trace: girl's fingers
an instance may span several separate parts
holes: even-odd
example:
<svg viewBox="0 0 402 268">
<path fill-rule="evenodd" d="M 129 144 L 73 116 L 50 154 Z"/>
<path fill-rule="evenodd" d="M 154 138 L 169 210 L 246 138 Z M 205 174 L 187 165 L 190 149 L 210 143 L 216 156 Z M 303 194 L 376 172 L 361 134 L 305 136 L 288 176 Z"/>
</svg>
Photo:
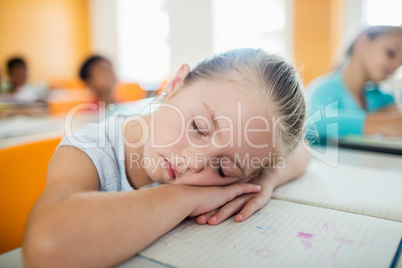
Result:
<svg viewBox="0 0 402 268">
<path fill-rule="evenodd" d="M 197 216 L 202 215 L 208 212 L 221 207 L 227 203 L 231 201 L 237 197 L 249 193 L 256 193 L 261 191 L 261 187 L 262 186 L 248 183 L 243 184 L 233 184 L 229 186 L 219 187 L 220 186 L 208 187 L 195 187 L 192 189 L 197 189 L 198 193 L 200 193 L 195 196 L 198 197 L 197 201 L 197 205 L 193 212 L 188 216 Z M 205 219 L 200 218 L 201 223 Z"/>
<path fill-rule="evenodd" d="M 241 210 L 241 209 L 245 204 L 253 195 L 247 194 L 249 195 L 244 195 L 237 198 L 229 202 L 222 207 L 217 211 L 215 215 L 212 214 L 208 221 L 208 224 L 212 225 L 216 225 L 220 223 L 237 212 Z"/>
<path fill-rule="evenodd" d="M 250 198 L 246 204 L 240 212 L 235 216 L 235 220 L 239 222 L 243 221 L 248 218 L 254 213 L 265 205 L 269 200 L 269 199 L 261 195 L 257 195 L 252 198 Z"/>
<path fill-rule="evenodd" d="M 232 200 L 238 196 L 249 193 L 255 193 L 260 191 L 261 190 L 261 186 L 259 185 L 247 183 L 243 183 L 241 184 L 234 184 L 230 186 L 226 187 L 226 188 L 228 191 L 229 196 L 227 196 L 228 200 L 228 201 Z"/>
<path fill-rule="evenodd" d="M 220 209 L 215 209 L 211 211 L 203 214 L 197 217 L 196 220 L 198 224 L 204 224 L 208 223 L 208 220 Z"/>
</svg>

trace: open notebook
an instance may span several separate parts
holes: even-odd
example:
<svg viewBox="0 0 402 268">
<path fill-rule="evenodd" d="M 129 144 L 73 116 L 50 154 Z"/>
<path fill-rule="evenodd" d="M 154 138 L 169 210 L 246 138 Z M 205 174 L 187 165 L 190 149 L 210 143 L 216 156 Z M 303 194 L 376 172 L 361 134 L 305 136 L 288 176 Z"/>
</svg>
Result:
<svg viewBox="0 0 402 268">
<path fill-rule="evenodd" d="M 233 217 L 217 226 L 199 225 L 191 219 L 187 219 L 143 251 L 140 255 L 169 265 L 181 267 L 355 267 L 389 267 L 394 260 L 402 235 L 402 173 L 343 165 L 335 168 L 313 161 L 304 176 L 275 190 L 273 200 L 249 219 L 241 223 L 234 222 Z"/>
</svg>

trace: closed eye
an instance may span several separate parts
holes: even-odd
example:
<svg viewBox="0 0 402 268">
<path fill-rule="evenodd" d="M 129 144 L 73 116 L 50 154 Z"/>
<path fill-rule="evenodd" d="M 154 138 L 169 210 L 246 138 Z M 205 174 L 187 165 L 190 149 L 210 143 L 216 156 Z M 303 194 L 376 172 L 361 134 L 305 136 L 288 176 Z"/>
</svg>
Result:
<svg viewBox="0 0 402 268">
<path fill-rule="evenodd" d="M 191 124 L 193 128 L 197 133 L 198 134 L 201 136 L 205 136 L 205 135 L 198 127 L 195 122 L 195 120 L 193 120 Z"/>
<path fill-rule="evenodd" d="M 387 49 L 387 52 L 386 52 L 389 58 L 393 58 L 397 55 L 396 54 L 393 50 L 389 49 Z"/>
<path fill-rule="evenodd" d="M 226 177 L 225 173 L 223 171 L 221 164 L 221 162 L 219 162 L 219 165 L 218 170 L 217 168 L 219 174 L 222 178 Z"/>
</svg>

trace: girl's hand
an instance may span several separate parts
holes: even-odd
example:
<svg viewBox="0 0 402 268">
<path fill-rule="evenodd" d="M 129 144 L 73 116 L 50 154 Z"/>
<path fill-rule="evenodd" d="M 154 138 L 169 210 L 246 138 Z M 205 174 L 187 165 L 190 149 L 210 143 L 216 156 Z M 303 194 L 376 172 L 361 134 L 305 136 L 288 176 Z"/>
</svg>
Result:
<svg viewBox="0 0 402 268">
<path fill-rule="evenodd" d="M 301 142 L 292 154 L 286 160 L 286 167 L 284 168 L 271 169 L 262 171 L 259 176 L 249 182 L 251 183 L 261 185 L 262 189 L 259 193 L 247 194 L 241 195 L 231 201 L 226 203 L 221 207 L 212 209 L 196 218 L 199 224 L 209 224 L 214 225 L 218 224 L 229 217 L 238 212 L 239 212 L 234 219 L 239 222 L 243 221 L 251 216 L 255 212 L 265 206 L 271 198 L 273 190 L 277 187 L 300 176 L 305 172 L 311 157 L 309 152 L 304 147 L 303 143 Z"/>
<path fill-rule="evenodd" d="M 398 113 L 391 113 L 378 112 L 367 115 L 364 126 L 364 133 L 369 135 L 376 134 L 380 133 L 386 136 L 397 137 L 402 137 L 402 116 Z"/>
<path fill-rule="evenodd" d="M 201 187 L 187 186 L 190 188 L 187 190 L 194 190 L 194 196 L 198 200 L 196 208 L 189 216 L 197 216 L 214 210 L 232 201 L 237 200 L 237 198 L 244 196 L 244 194 L 248 194 L 257 193 L 261 191 L 261 186 L 259 185 L 248 183 L 243 183 L 239 184 L 235 184 L 228 186 L 223 187 L 219 186 L 215 187 Z"/>
<path fill-rule="evenodd" d="M 271 198 L 274 187 L 273 181 L 265 175 L 266 176 L 261 176 L 250 181 L 250 183 L 261 185 L 262 188 L 260 192 L 256 193 L 246 194 L 239 196 L 225 204 L 221 208 L 215 209 L 197 217 L 197 223 L 201 224 L 205 224 L 216 225 L 220 223 L 234 214 L 239 212 L 235 217 L 236 221 L 240 222 L 245 220 L 258 210 L 265 206 Z"/>
</svg>

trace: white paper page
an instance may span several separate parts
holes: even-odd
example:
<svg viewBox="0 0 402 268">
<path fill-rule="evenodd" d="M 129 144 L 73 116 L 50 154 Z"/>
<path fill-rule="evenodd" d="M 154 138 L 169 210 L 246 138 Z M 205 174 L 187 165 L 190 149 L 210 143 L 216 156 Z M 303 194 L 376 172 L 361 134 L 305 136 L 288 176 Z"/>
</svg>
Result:
<svg viewBox="0 0 402 268">
<path fill-rule="evenodd" d="M 391 220 L 402 222 L 402 173 L 394 171 L 385 171 L 377 169 L 353 166 L 343 164 L 335 168 L 317 161 L 312 161 L 309 166 L 307 172 L 300 178 L 284 185 L 278 188 L 274 191 L 273 198 L 322 207 Z"/>
<path fill-rule="evenodd" d="M 235 222 L 233 217 L 216 226 L 200 225 L 191 220 L 185 220 L 175 228 L 148 247 L 140 255 L 171 265 L 181 267 L 389 267 L 393 258 L 402 235 L 402 223 L 327 209 L 277 200 L 271 200 L 269 204 L 244 222 L 240 223 Z"/>
</svg>

